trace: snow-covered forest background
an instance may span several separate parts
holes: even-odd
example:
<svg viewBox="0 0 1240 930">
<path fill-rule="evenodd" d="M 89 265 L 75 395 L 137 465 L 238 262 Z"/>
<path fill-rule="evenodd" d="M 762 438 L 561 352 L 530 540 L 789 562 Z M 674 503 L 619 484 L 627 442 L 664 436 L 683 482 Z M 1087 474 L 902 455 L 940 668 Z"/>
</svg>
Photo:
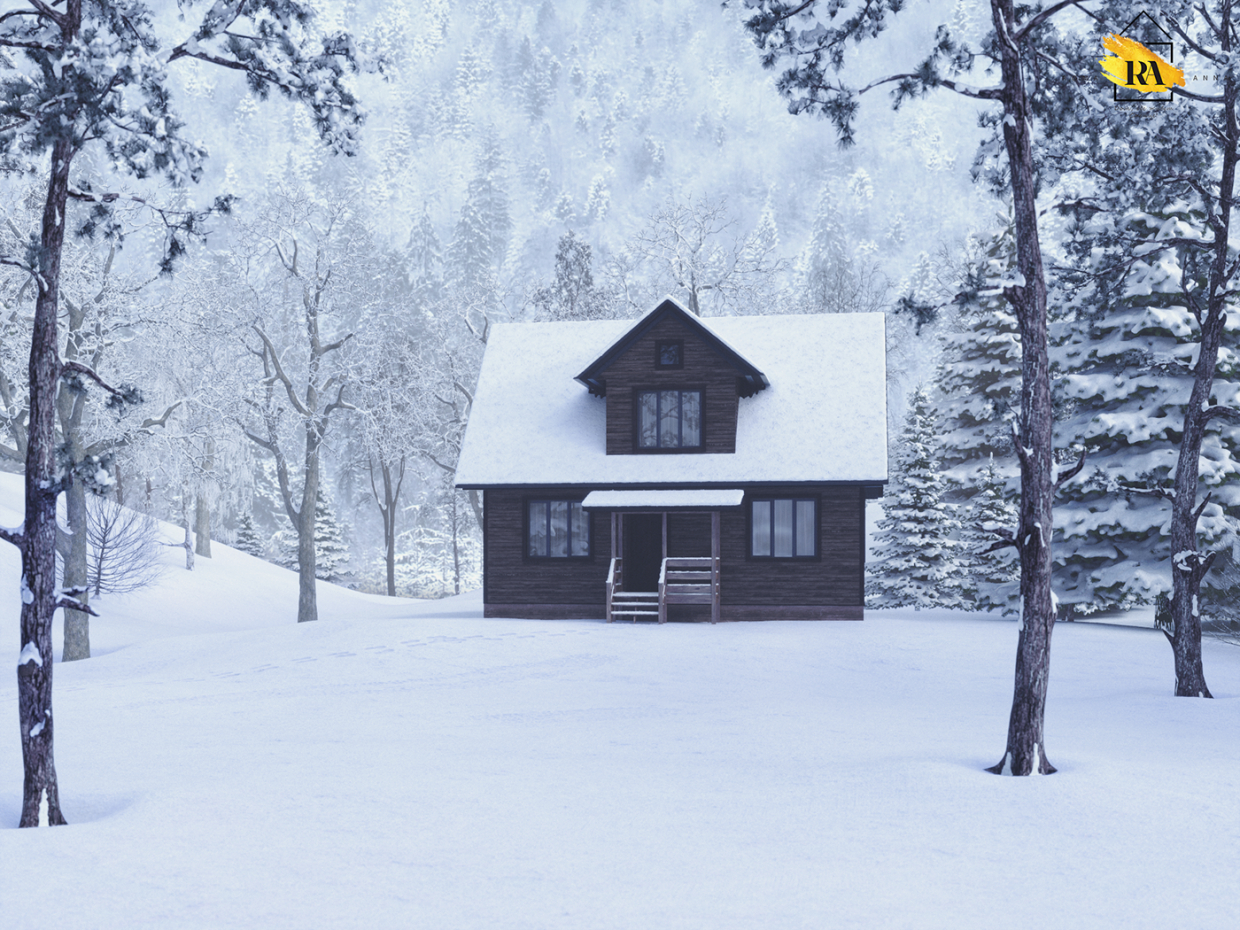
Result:
<svg viewBox="0 0 1240 930">
<path fill-rule="evenodd" d="M 163 276 L 164 228 L 148 209 L 121 211 L 121 240 L 74 239 L 62 279 L 65 357 L 87 359 L 110 383 L 136 385 L 146 402 L 118 419 L 95 390 L 63 420 L 88 471 L 102 464 L 115 476 L 107 495 L 128 507 L 180 525 L 200 558 L 213 538 L 294 567 L 298 540 L 279 486 L 300 487 L 306 416 L 324 417 L 317 541 L 319 576 L 371 591 L 435 597 L 477 586 L 481 561 L 479 497 L 452 491 L 454 465 L 489 327 L 507 321 L 638 317 L 669 292 L 705 315 L 882 311 L 888 315 L 892 474 L 869 595 L 874 605 L 1016 607 L 1012 558 L 981 555 L 976 525 L 1010 518 L 1019 486 L 1009 431 L 1019 384 L 1016 324 L 993 288 L 1013 266 L 1009 207 L 976 179 L 975 155 L 985 134 L 972 101 L 942 93 L 893 112 L 878 94 L 865 102 L 853 148 L 841 149 L 828 122 L 790 115 L 741 24 L 745 6 L 646 0 L 434 0 L 413 4 L 321 0 L 321 27 L 351 31 L 360 50 L 385 68 L 354 80 L 368 117 L 356 157 L 333 157 L 318 140 L 308 110 L 249 92 L 242 82 L 193 61 L 179 63 L 171 94 L 211 154 L 203 181 L 182 191 L 132 184 L 149 201 L 201 209 L 225 192 L 237 199 Z M 1100 319 L 1076 291 L 1053 294 L 1058 444 L 1067 460 L 1087 448 L 1090 465 L 1063 493 L 1056 523 L 1056 588 L 1062 609 L 1084 613 L 1149 603 L 1169 591 L 1166 501 L 1143 491 L 1165 481 L 1175 463 L 1175 424 L 1195 330 L 1173 293 L 1181 272 L 1167 256 L 1132 269 L 1123 310 Z M 0 469 L 21 468 L 27 331 L 35 292 L 17 269 L 0 271 Z M 920 6 L 872 44 L 850 73 L 855 82 L 924 46 L 940 21 L 965 37 L 982 34 L 971 5 L 945 0 Z M 1235 544 L 1233 432 L 1215 428 L 1202 478 L 1215 494 L 1201 521 L 1205 543 L 1228 550 Z M 18 245 L 38 228 L 44 176 L 34 164 L 29 175 L 4 176 L 0 236 Z M 1237 559 L 1224 555 L 1207 582 L 1216 616 L 1226 617 Z M 1048 256 L 1068 256 L 1073 232 L 1051 211 L 1043 229 Z M 297 411 L 280 380 L 319 394 L 317 411 Z M 1167 210 L 1147 218 L 1151 237 L 1176 218 Z M 321 356 L 313 361 L 306 326 L 313 315 Z M 1234 391 L 1226 353 L 1218 391 Z"/>
</svg>

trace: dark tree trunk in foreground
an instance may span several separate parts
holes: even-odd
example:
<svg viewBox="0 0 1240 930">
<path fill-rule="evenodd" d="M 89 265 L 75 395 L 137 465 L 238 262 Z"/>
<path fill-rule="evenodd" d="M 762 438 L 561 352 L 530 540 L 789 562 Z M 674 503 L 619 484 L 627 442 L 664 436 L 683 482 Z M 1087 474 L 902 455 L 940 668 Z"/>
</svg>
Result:
<svg viewBox="0 0 1240 930">
<path fill-rule="evenodd" d="M 1177 696 L 1212 698 L 1206 683 L 1202 661 L 1200 601 L 1200 586 L 1217 554 L 1197 551 L 1197 524 L 1209 498 L 1198 503 L 1201 449 L 1206 426 L 1215 417 L 1236 422 L 1237 412 L 1223 405 L 1210 405 L 1222 337 L 1227 318 L 1226 303 L 1235 268 L 1228 268 L 1230 219 L 1232 214 L 1236 169 L 1240 154 L 1240 128 L 1237 124 L 1236 107 L 1240 94 L 1234 74 L 1223 71 L 1221 119 L 1215 123 L 1215 137 L 1222 151 L 1218 202 L 1211 205 L 1209 222 L 1214 238 L 1209 255 L 1210 264 L 1207 293 L 1182 291 L 1202 331 L 1191 396 L 1185 411 L 1183 432 L 1175 476 L 1171 528 L 1173 594 L 1171 602 L 1173 629 L 1168 635 L 1173 648 Z M 1221 10 L 1223 29 L 1215 32 L 1222 53 L 1229 54 L 1233 48 L 1231 4 L 1224 3 Z"/>
<path fill-rule="evenodd" d="M 25 519 L 21 543 L 22 565 L 21 651 L 18 668 L 18 704 L 24 767 L 23 798 L 20 827 L 38 827 L 41 801 L 46 800 L 49 825 L 65 824 L 60 808 L 53 750 L 52 678 L 53 674 L 52 623 L 57 604 L 56 553 L 56 503 L 58 492 L 55 440 L 56 396 L 61 369 L 57 335 L 60 260 L 62 256 L 70 164 L 75 152 L 70 141 L 60 140 L 53 148 L 47 197 L 42 222 L 38 290 L 29 364 L 30 410 L 25 482 Z"/>
<path fill-rule="evenodd" d="M 992 0 L 992 14 L 1001 49 L 1003 128 L 1013 199 L 1018 270 L 1023 280 L 1003 290 L 1019 320 L 1022 355 L 1021 429 L 1016 444 L 1021 466 L 1020 518 L 1015 540 L 1020 557 L 1022 610 L 1015 673 L 1015 685 L 1004 758 L 988 770 L 998 774 L 1050 774 L 1056 770 L 1047 760 L 1043 727 L 1054 616 L 1051 587 L 1052 506 L 1054 497 L 1052 423 L 1046 316 L 1047 297 L 1037 222 L 1036 185 L 1031 142 L 1032 111 L 1025 87 L 1021 46 L 1012 38 L 1017 32 L 1013 0 Z"/>
</svg>

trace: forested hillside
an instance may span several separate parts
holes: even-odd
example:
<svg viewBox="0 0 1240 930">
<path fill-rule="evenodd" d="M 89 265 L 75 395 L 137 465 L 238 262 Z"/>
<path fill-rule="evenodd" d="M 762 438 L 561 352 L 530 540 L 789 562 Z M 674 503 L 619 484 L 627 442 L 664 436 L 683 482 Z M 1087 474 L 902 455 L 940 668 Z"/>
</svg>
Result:
<svg viewBox="0 0 1240 930">
<path fill-rule="evenodd" d="M 320 2 L 319 28 L 351 32 L 363 70 L 348 78 L 367 116 L 354 157 L 332 155 L 316 134 L 313 114 L 203 61 L 186 59 L 167 70 L 172 103 L 208 151 L 201 181 L 177 190 L 150 179 L 125 182 L 147 205 L 206 208 L 220 195 L 234 196 L 230 212 L 209 216 L 167 274 L 158 274 L 167 236 L 160 214 L 137 202 L 116 210 L 112 228 L 69 241 L 63 286 L 67 353 L 90 359 L 105 380 L 137 386 L 145 403 L 118 420 L 91 389 L 61 428 L 78 437 L 79 456 L 115 469 L 115 498 L 187 526 L 199 557 L 209 556 L 210 536 L 233 542 L 244 524 L 255 527 L 266 556 L 293 566 L 305 468 L 305 418 L 322 418 L 320 507 L 333 507 L 349 557 L 332 577 L 382 591 L 441 595 L 477 583 L 479 501 L 450 491 L 453 467 L 488 326 L 506 320 L 637 316 L 669 292 L 709 314 L 888 310 L 901 295 L 930 300 L 945 288 L 944 271 L 989 203 L 968 177 L 977 135 L 970 108 L 942 100 L 911 113 L 874 108 L 872 137 L 844 150 L 824 123 L 790 116 L 733 8 L 656 0 L 438 0 L 417 4 Z M 0 464 L 21 467 L 27 328 L 35 291 L 20 269 L 4 268 Z M 4 244 L 16 248 L 38 228 L 44 180 L 37 162 L 4 178 Z M 933 355 L 933 341 L 895 315 L 890 326 L 894 409 Z M 101 189 L 116 184 L 106 158 L 87 152 L 78 162 Z M 331 349 L 311 366 L 306 332 L 312 324 Z M 89 216 L 87 205 L 71 203 L 69 221 L 77 229 Z M 923 33 L 938 15 L 964 15 L 948 7 L 920 16 Z M 309 387 L 319 393 L 317 409 L 297 409 Z M 673 269 L 678 263 L 696 274 L 693 288 Z"/>
</svg>

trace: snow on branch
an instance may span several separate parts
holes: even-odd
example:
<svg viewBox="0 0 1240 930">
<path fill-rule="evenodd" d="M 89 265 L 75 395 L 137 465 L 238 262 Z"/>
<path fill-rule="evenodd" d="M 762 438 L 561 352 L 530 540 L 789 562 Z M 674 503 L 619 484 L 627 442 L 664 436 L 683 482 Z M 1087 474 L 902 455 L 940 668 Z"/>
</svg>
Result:
<svg viewBox="0 0 1240 930">
<path fill-rule="evenodd" d="M 24 537 L 18 528 L 10 528 L 0 527 L 0 539 L 19 547 L 22 545 Z"/>
<path fill-rule="evenodd" d="M 1080 11 L 1093 18 L 1098 19 L 1093 13 L 1080 6 L 1080 0 L 1060 0 L 1060 2 L 1052 5 L 1034 16 L 1017 30 L 1015 37 L 1017 43 L 1023 42 L 1030 33 L 1047 20 L 1062 10 L 1070 6 L 1077 7 Z"/>
<path fill-rule="evenodd" d="M 1053 463 L 1052 468 L 1052 475 L 1056 490 L 1077 475 L 1082 469 L 1085 463 L 1086 457 L 1086 450 L 1082 449 L 1079 459 L 1075 464 L 1065 471 L 1061 472 L 1058 471 L 1058 463 Z"/>
<path fill-rule="evenodd" d="M 1206 408 L 1203 412 L 1203 426 L 1214 419 L 1223 419 L 1233 424 L 1240 424 L 1240 412 L 1234 408 L 1223 405 L 1213 405 Z"/>
<path fill-rule="evenodd" d="M 284 386 L 291 403 L 298 414 L 308 419 L 314 415 L 298 397 L 292 382 L 283 368 L 274 345 L 264 331 L 255 323 L 251 327 L 263 343 L 265 356 L 270 359 L 275 371 L 275 378 Z"/>
<path fill-rule="evenodd" d="M 1019 546 L 1016 534 L 1010 530 L 996 527 L 988 528 L 982 524 L 977 524 L 976 528 L 981 532 L 998 537 L 999 538 L 980 553 L 987 554 L 1007 548 L 1016 548 L 1019 552 Z"/>
<path fill-rule="evenodd" d="M 79 611 L 95 617 L 100 615 L 86 603 L 76 598 L 66 596 L 58 598 L 54 607 Z"/>
</svg>

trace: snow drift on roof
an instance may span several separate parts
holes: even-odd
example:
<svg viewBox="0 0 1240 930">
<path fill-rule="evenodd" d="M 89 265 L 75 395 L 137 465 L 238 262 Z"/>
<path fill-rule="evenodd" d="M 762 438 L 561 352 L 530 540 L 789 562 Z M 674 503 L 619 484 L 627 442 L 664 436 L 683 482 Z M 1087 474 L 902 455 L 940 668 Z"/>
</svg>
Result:
<svg viewBox="0 0 1240 930">
<path fill-rule="evenodd" d="M 593 397 L 573 377 L 634 325 L 631 320 L 591 322 L 499 324 L 492 329 L 457 470 L 457 484 L 465 487 L 563 484 L 614 487 L 627 484 L 677 485 L 767 482 L 881 481 L 887 478 L 884 320 L 882 314 L 828 314 L 797 316 L 720 317 L 703 322 L 765 373 L 771 386 L 755 396 L 740 400 L 735 454 L 605 455 L 605 399 Z"/>
</svg>

